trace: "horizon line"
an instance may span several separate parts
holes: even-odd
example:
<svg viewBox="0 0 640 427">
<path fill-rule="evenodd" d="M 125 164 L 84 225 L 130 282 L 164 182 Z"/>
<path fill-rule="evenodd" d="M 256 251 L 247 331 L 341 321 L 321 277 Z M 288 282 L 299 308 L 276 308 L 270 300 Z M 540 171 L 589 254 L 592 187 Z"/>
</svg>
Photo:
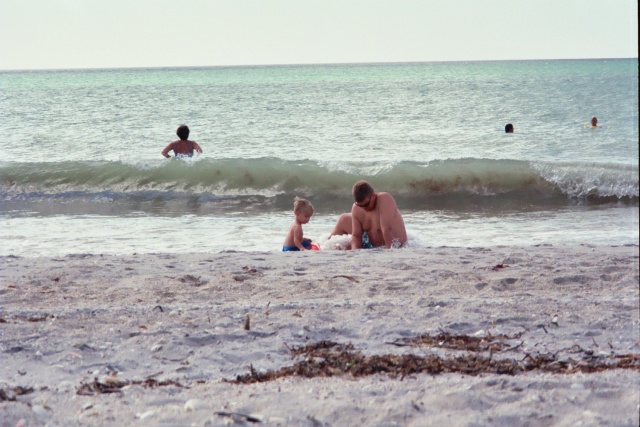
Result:
<svg viewBox="0 0 640 427">
<path fill-rule="evenodd" d="M 0 68 L 0 72 L 28 72 L 51 71 L 95 71 L 118 70 L 140 70 L 163 69 L 183 69 L 206 68 L 237 68 L 280 67 L 313 66 L 344 66 L 367 65 L 385 65 L 418 64 L 441 63 L 490 62 L 511 62 L 544 61 L 564 61 L 573 60 L 577 61 L 600 60 L 637 60 L 639 57 L 595 57 L 593 58 L 554 58 L 520 59 L 493 59 L 451 60 L 415 61 L 386 61 L 364 62 L 336 62 L 282 63 L 248 64 L 212 65 L 188 65 L 150 66 L 126 66 L 104 67 L 89 67 L 83 68 L 79 67 L 63 68 Z"/>
</svg>

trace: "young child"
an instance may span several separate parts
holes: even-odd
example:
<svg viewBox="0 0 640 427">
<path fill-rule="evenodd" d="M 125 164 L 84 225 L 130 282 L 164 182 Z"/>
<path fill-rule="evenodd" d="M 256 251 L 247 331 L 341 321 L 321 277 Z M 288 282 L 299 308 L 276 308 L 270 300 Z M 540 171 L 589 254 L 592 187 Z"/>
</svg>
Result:
<svg viewBox="0 0 640 427">
<path fill-rule="evenodd" d="M 284 241 L 283 247 L 283 251 L 301 251 L 307 249 L 311 249 L 312 241 L 303 237 L 303 232 L 302 225 L 308 223 L 315 210 L 312 205 L 308 200 L 296 197 L 294 201 L 294 209 L 295 219 L 291 226 L 289 231 Z"/>
<path fill-rule="evenodd" d="M 188 138 L 190 131 L 187 125 L 180 125 L 176 132 L 177 135 L 180 139 L 169 144 L 163 149 L 161 153 L 164 157 L 169 158 L 169 151 L 173 150 L 176 157 L 192 157 L 195 149 L 199 153 L 203 152 L 200 146 L 194 141 L 188 140 Z"/>
</svg>

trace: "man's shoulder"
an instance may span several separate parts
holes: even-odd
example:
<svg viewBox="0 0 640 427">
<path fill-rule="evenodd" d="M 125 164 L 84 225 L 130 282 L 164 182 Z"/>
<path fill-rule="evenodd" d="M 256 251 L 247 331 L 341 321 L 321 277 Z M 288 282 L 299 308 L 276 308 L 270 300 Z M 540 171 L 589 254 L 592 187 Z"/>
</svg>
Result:
<svg viewBox="0 0 640 427">
<path fill-rule="evenodd" d="M 366 210 L 360 208 L 356 208 L 354 204 L 351 211 L 352 219 L 354 219 L 361 223 L 363 222 L 369 213 L 369 212 L 364 211 Z"/>
<path fill-rule="evenodd" d="M 381 193 L 377 193 L 377 196 L 379 201 L 388 202 L 393 202 L 395 205 L 395 200 L 393 196 L 389 193 L 385 192 L 379 192 Z"/>
</svg>

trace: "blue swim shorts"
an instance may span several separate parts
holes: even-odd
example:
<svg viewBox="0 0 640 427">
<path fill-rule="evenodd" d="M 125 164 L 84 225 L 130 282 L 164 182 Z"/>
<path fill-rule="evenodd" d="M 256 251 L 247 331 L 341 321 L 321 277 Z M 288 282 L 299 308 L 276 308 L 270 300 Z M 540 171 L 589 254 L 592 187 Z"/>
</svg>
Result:
<svg viewBox="0 0 640 427">
<path fill-rule="evenodd" d="M 369 242 L 368 235 L 366 231 L 364 231 L 362 235 L 362 249 L 371 249 L 375 247 Z"/>
<path fill-rule="evenodd" d="M 283 251 L 300 251 L 300 249 L 298 247 L 294 245 L 295 246 L 283 246 Z M 311 241 L 309 240 L 304 240 L 303 243 L 303 247 L 306 249 L 310 247 L 311 245 Z"/>
</svg>

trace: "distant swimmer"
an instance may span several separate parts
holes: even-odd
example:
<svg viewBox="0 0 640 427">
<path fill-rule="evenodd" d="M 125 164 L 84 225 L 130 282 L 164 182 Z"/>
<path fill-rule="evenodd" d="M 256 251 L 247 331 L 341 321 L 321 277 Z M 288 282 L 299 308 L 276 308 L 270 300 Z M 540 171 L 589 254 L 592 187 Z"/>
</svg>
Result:
<svg viewBox="0 0 640 427">
<path fill-rule="evenodd" d="M 514 131 L 514 129 L 513 124 L 509 123 L 505 126 L 505 133 L 513 133 Z"/>
<path fill-rule="evenodd" d="M 385 192 L 376 193 L 372 186 L 365 181 L 358 181 L 353 187 L 352 192 L 355 203 L 353 205 L 350 213 L 341 214 L 331 235 L 340 235 L 351 234 L 350 249 L 366 249 L 378 247 L 394 248 L 401 247 L 407 242 L 407 234 L 402 216 L 392 195 Z"/>
<path fill-rule="evenodd" d="M 598 119 L 595 117 L 594 116 L 591 120 L 591 127 L 593 128 L 597 128 L 601 126 L 598 126 Z"/>
<path fill-rule="evenodd" d="M 177 129 L 176 133 L 180 140 L 172 142 L 163 149 L 161 153 L 164 157 L 169 158 L 169 151 L 173 150 L 175 157 L 192 157 L 195 149 L 199 153 L 203 153 L 203 151 L 199 145 L 194 141 L 188 140 L 190 131 L 187 125 L 180 125 Z"/>
</svg>

